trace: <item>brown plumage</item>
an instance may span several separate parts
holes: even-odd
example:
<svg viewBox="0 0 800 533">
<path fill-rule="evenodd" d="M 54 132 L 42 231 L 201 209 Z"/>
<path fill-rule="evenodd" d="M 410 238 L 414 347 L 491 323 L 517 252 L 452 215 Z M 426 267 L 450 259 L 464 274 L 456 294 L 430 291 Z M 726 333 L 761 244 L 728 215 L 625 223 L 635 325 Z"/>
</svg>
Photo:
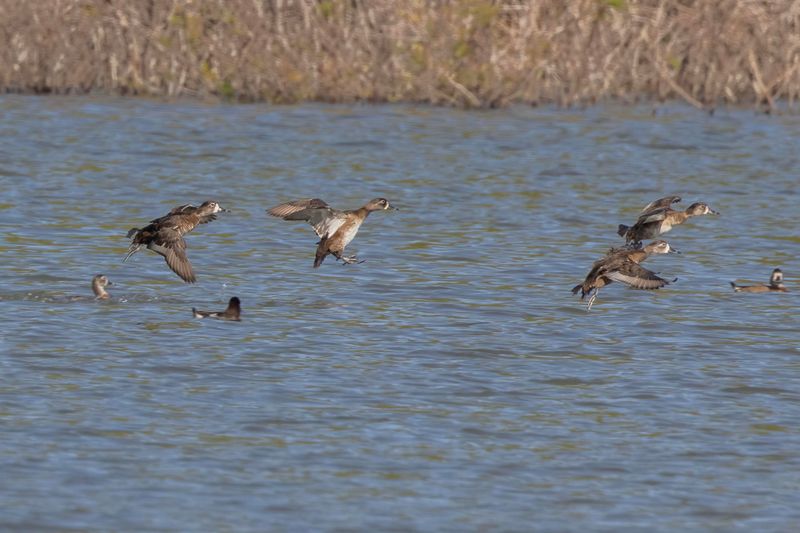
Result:
<svg viewBox="0 0 800 533">
<path fill-rule="evenodd" d="M 283 203 L 267 210 L 268 214 L 288 220 L 300 220 L 309 222 L 320 239 L 315 255 L 314 268 L 319 268 L 326 256 L 330 254 L 347 264 L 357 262 L 356 256 L 347 257 L 343 255 L 345 248 L 354 238 L 363 222 L 372 211 L 395 209 L 385 198 L 377 198 L 372 200 L 359 209 L 343 211 L 334 209 L 321 199 L 304 199 Z"/>
<path fill-rule="evenodd" d="M 783 283 L 783 273 L 779 268 L 775 268 L 770 277 L 769 285 L 740 286 L 735 284 L 734 282 L 730 282 L 731 285 L 735 292 L 763 293 L 766 292 L 790 292 L 785 287 Z"/>
<path fill-rule="evenodd" d="M 590 309 L 597 296 L 599 289 L 615 281 L 624 283 L 634 288 L 651 290 L 660 288 L 671 283 L 639 265 L 652 254 L 661 254 L 677 252 L 666 241 L 661 240 L 650 243 L 642 249 L 611 249 L 606 256 L 595 262 L 583 282 L 572 289 L 573 294 L 580 292 L 582 301 L 587 295 L 591 295 L 586 309 Z"/>
<path fill-rule="evenodd" d="M 240 315 L 241 311 L 240 306 L 240 301 L 238 297 L 232 297 L 229 301 L 227 308 L 221 312 L 202 311 L 196 310 L 193 306 L 192 313 L 195 318 L 215 318 L 225 320 L 240 321 Z"/>
<path fill-rule="evenodd" d="M 653 201 L 645 206 L 635 224 L 630 227 L 622 224 L 618 225 L 618 234 L 626 239 L 626 244 L 632 243 L 636 246 L 640 246 L 643 240 L 655 238 L 671 230 L 673 226 L 681 224 L 691 217 L 711 214 L 720 215 L 703 202 L 692 203 L 686 210 L 678 211 L 671 208 L 671 204 L 682 201 L 679 196 L 670 196 Z"/>
<path fill-rule="evenodd" d="M 93 276 L 92 283 L 92 290 L 95 296 L 95 299 L 109 299 L 110 295 L 105 289 L 105 287 L 113 285 L 108 279 L 105 275 L 100 274 Z"/>
<path fill-rule="evenodd" d="M 166 215 L 153 220 L 148 225 L 141 229 L 133 228 L 128 232 L 128 236 L 132 241 L 123 263 L 143 246 L 163 256 L 169 268 L 187 283 L 195 283 L 196 277 L 186 254 L 186 244 L 183 236 L 193 230 L 197 225 L 207 223 L 216 219 L 216 213 L 224 210 L 215 201 L 206 201 L 198 207 L 189 204 L 175 207 Z"/>
</svg>

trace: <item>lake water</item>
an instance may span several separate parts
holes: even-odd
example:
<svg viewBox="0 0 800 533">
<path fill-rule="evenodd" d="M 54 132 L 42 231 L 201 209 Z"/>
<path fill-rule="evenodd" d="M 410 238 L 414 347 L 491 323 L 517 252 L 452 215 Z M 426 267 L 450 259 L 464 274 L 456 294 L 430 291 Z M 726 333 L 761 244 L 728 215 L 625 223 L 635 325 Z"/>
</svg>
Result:
<svg viewBox="0 0 800 533">
<path fill-rule="evenodd" d="M 526 108 L 479 112 L 408 106 L 231 106 L 116 99 L 1 96 L 0 101 L 0 413 L 0 528 L 17 530 L 182 531 L 424 530 L 559 531 L 793 530 L 800 521 L 800 351 L 798 219 L 800 117 L 723 110 L 712 117 L 687 107 L 599 107 L 578 111 Z M 664 236 L 684 254 L 653 257 L 644 265 L 678 282 L 660 291 L 635 291 L 616 283 L 602 290 L 591 312 L 570 291 L 608 247 L 621 244 L 616 224 L 632 222 L 645 203 L 670 193 L 708 202 L 721 216 L 695 218 Z M 372 214 L 347 250 L 366 262 L 345 267 L 329 257 L 319 270 L 312 269 L 316 237 L 309 226 L 268 217 L 264 209 L 286 200 L 313 196 L 345 209 L 384 195 L 401 210 Z M 232 211 L 187 235 L 188 252 L 200 280 L 184 285 L 154 253 L 144 250 L 124 264 L 127 231 L 180 205 L 214 198 Z M 765 283 L 774 267 L 783 268 L 790 294 L 733 294 L 728 281 Z M 234 294 L 242 299 L 242 323 L 192 319 L 191 306 L 220 311 Z M 91 301 L 90 279 L 102 272 L 114 282 L 111 301 Z"/>
</svg>

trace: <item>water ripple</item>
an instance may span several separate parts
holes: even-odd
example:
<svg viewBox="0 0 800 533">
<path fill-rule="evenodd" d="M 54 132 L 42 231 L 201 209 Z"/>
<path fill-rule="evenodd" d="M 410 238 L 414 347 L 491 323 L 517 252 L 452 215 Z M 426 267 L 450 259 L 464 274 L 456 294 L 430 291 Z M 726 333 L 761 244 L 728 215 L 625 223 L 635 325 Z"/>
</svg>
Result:
<svg viewBox="0 0 800 533">
<path fill-rule="evenodd" d="M 796 502 L 800 461 L 800 344 L 797 305 L 797 236 L 787 217 L 796 211 L 798 118 L 720 111 L 712 118 L 683 107 L 599 107 L 580 112 L 522 108 L 483 113 L 409 106 L 216 106 L 136 100 L 1 96 L 0 267 L 0 415 L 4 424 L 0 466 L 12 483 L 0 489 L 3 529 L 66 530 L 302 530 L 438 530 L 603 529 L 789 529 L 800 520 Z M 608 248 L 621 243 L 613 230 L 654 198 L 674 193 L 710 204 L 724 215 L 693 220 L 667 235 L 683 256 L 652 258 L 649 267 L 680 280 L 664 290 L 651 292 L 605 287 L 590 314 L 569 291 Z M 387 196 L 401 211 L 372 214 L 351 247 L 366 263 L 312 269 L 315 237 L 308 226 L 268 218 L 263 209 L 291 198 L 321 196 L 335 206 L 354 207 L 375 196 Z M 232 209 L 186 237 L 200 283 L 184 286 L 154 254 L 144 251 L 123 264 L 126 231 L 178 205 L 210 198 Z M 775 266 L 783 268 L 790 294 L 734 295 L 727 281 L 764 282 Z M 221 309 L 233 294 L 243 301 L 242 323 L 193 320 L 190 308 Z M 111 301 L 94 301 L 88 283 L 97 272 L 112 278 Z"/>
</svg>

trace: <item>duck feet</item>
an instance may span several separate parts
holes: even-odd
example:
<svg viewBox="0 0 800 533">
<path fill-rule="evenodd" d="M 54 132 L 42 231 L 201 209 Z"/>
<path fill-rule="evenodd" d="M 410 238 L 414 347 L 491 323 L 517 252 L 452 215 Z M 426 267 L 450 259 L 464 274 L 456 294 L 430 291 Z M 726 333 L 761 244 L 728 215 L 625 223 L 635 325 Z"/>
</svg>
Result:
<svg viewBox="0 0 800 533">
<path fill-rule="evenodd" d="M 587 308 L 587 312 L 591 310 L 592 304 L 593 304 L 597 297 L 597 290 L 595 289 L 590 298 L 588 302 Z"/>
<path fill-rule="evenodd" d="M 342 261 L 344 265 L 355 264 L 359 264 L 365 262 L 365 260 L 358 260 L 357 256 L 353 255 L 351 256 L 341 256 L 340 258 Z"/>
<path fill-rule="evenodd" d="M 122 262 L 126 262 L 129 258 L 141 248 L 141 245 L 132 245 L 129 249 L 128 253 L 127 253 Z"/>
</svg>

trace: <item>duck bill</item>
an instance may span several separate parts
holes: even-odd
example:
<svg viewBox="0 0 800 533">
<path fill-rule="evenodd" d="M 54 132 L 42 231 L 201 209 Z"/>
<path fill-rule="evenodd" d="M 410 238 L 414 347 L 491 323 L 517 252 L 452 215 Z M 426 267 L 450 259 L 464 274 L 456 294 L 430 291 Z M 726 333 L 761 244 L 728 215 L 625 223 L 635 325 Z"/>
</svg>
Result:
<svg viewBox="0 0 800 533">
<path fill-rule="evenodd" d="M 709 208 L 709 210 L 710 214 L 715 215 L 720 215 L 720 212 L 717 211 Z"/>
<path fill-rule="evenodd" d="M 681 251 L 678 250 L 674 248 L 670 247 L 669 253 L 681 254 Z"/>
</svg>

